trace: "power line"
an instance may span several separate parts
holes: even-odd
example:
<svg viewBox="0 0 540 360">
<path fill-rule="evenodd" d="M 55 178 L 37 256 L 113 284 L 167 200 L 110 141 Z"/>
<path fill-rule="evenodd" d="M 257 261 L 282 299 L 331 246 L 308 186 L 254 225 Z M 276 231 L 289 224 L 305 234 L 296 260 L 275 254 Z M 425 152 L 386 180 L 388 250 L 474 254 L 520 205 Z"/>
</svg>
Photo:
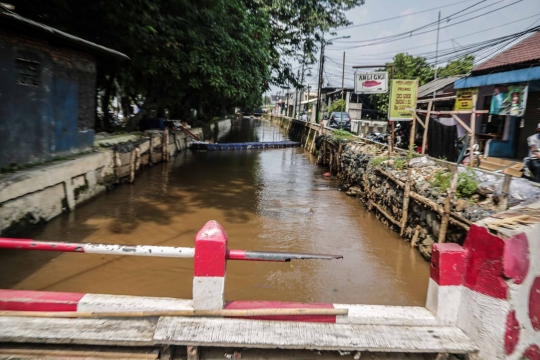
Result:
<svg viewBox="0 0 540 360">
<path fill-rule="evenodd" d="M 351 49 L 364 47 L 397 41 L 409 37 L 416 36 L 436 31 L 436 29 L 428 30 L 423 32 L 413 33 L 420 28 L 409 31 L 395 35 L 397 37 L 391 37 L 381 38 L 377 40 L 382 40 L 384 41 L 379 41 L 367 44 L 359 45 L 346 48 L 347 49 Z M 515 4 L 524 1 L 522 0 L 517 0 L 517 1 L 499 8 L 493 10 L 459 22 L 451 24 L 440 28 L 443 29 L 458 25 L 475 19 L 492 13 L 498 11 Z M 373 41 L 371 40 L 365 40 L 363 41 L 359 41 L 357 42 Z"/>
<path fill-rule="evenodd" d="M 538 16 L 540 16 L 540 12 L 539 14 L 532 15 L 518 20 L 496 26 L 483 30 L 457 37 L 451 38 L 453 39 L 446 40 L 439 42 L 442 43 L 447 42 L 485 32 L 502 27 L 522 21 Z M 369 55 L 364 55 L 361 57 L 371 57 L 379 55 L 391 54 L 395 54 L 401 52 L 407 52 L 408 50 L 421 48 L 431 46 L 436 44 L 431 42 L 430 44 L 413 47 L 410 47 L 406 49 L 390 51 L 387 52 L 373 53 Z M 343 48 L 333 47 L 326 51 L 338 51 L 336 50 L 342 51 L 348 49 L 348 47 Z"/>
<path fill-rule="evenodd" d="M 361 24 L 356 25 L 352 25 L 339 28 L 335 29 L 338 30 L 342 30 L 360 27 L 374 24 L 388 21 L 401 18 L 424 13 L 431 11 L 440 9 L 452 6 L 463 3 L 473 1 L 471 0 L 465 0 L 459 2 L 437 7 L 424 10 L 408 14 L 401 15 L 389 18 L 379 20 Z"/>
<path fill-rule="evenodd" d="M 437 24 L 439 21 L 435 21 L 423 25 L 414 29 L 397 34 L 379 38 L 364 40 L 336 40 L 336 43 L 360 43 L 372 41 L 384 40 L 402 36 L 407 35 L 409 36 L 416 31 L 424 29 Z M 505 0 L 499 0 L 492 4 L 486 6 L 479 9 L 473 10 L 465 14 L 458 16 L 454 17 L 454 16 L 470 9 L 488 0 L 482 0 L 464 9 L 460 10 L 445 17 L 440 20 L 449 22 L 451 20 L 468 15 L 475 12 L 479 11 L 497 4 Z"/>
</svg>

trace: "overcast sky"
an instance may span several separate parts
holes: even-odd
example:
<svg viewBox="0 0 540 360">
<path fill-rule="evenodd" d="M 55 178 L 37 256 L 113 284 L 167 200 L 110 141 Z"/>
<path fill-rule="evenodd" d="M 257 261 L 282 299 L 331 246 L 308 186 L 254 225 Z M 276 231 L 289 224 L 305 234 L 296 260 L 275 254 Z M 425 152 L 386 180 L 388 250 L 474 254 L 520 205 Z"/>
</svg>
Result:
<svg viewBox="0 0 540 360">
<path fill-rule="evenodd" d="M 332 45 L 326 47 L 325 54 L 328 58 L 325 63 L 325 72 L 324 85 L 341 86 L 343 52 L 346 52 L 345 71 L 345 87 L 353 87 L 353 65 L 362 65 L 383 64 L 390 61 L 396 53 L 405 52 L 414 55 L 430 52 L 434 53 L 436 48 L 436 24 L 439 10 L 441 13 L 441 27 L 439 41 L 439 50 L 447 50 L 519 32 L 531 27 L 540 25 L 540 0 L 384 0 L 366 0 L 364 5 L 347 12 L 347 17 L 355 26 L 398 16 L 404 16 L 396 19 L 369 25 L 336 30 L 337 36 L 351 36 L 349 39 L 334 40 Z M 376 42 L 381 38 L 410 31 L 430 23 L 434 25 L 418 31 L 427 33 L 383 44 L 368 45 L 372 42 L 360 42 L 372 39 Z M 305 74 L 311 74 L 305 82 L 313 88 L 317 87 L 318 71 L 318 64 Z M 469 9 L 455 15 L 448 21 L 447 17 L 467 8 Z M 452 25 L 474 17 L 478 17 L 460 24 Z M 414 14 L 428 9 L 435 9 L 419 14 Z M 273 88 L 272 94 L 280 89 Z"/>
</svg>

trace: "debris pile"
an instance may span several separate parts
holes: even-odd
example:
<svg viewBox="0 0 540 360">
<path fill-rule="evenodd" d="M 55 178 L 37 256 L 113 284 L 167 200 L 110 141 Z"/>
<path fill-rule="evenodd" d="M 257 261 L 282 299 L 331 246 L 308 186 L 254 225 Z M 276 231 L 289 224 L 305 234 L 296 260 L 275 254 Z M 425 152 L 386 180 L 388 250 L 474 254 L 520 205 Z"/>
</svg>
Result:
<svg viewBox="0 0 540 360">
<path fill-rule="evenodd" d="M 469 227 L 472 223 L 496 213 L 498 208 L 502 187 L 503 177 L 459 166 L 457 177 L 457 185 L 454 196 L 447 200 L 451 181 L 451 170 L 426 157 L 414 157 L 410 159 L 404 155 L 389 156 L 387 151 L 372 144 L 358 143 L 350 143 L 343 147 L 339 158 L 338 175 L 344 189 L 349 195 L 358 197 L 368 209 L 375 212 L 380 220 L 397 231 L 422 253 L 425 258 L 430 259 L 432 244 L 443 241 L 463 244 Z M 507 203 L 511 206 L 532 197 L 540 197 L 540 188 L 533 186 L 525 179 L 514 179 L 511 184 Z"/>
</svg>

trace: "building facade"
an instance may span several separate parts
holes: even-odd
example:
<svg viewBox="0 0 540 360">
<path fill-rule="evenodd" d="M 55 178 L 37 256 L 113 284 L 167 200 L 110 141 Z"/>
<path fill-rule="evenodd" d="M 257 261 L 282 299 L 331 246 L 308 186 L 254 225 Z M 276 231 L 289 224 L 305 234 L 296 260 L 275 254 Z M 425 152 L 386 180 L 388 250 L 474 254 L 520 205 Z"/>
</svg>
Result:
<svg viewBox="0 0 540 360">
<path fill-rule="evenodd" d="M 0 166 L 47 161 L 57 157 L 86 151 L 92 149 L 94 138 L 94 127 L 96 119 L 96 69 L 98 60 L 103 56 L 128 59 L 125 55 L 78 38 L 24 18 L 0 6 Z"/>
</svg>

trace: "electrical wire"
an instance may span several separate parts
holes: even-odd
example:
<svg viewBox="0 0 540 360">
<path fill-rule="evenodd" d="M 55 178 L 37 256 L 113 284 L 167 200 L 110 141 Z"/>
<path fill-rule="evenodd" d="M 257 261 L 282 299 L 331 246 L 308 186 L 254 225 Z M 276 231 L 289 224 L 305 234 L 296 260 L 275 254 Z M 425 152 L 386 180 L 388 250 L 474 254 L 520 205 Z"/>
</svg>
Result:
<svg viewBox="0 0 540 360">
<path fill-rule="evenodd" d="M 527 17 L 510 22 L 472 33 L 453 38 L 448 40 L 441 41 L 438 43 L 443 43 L 470 36 L 485 32 L 502 27 L 526 20 L 540 15 L 540 13 L 533 15 Z M 379 55 L 391 54 L 395 54 L 401 52 L 408 52 L 408 50 L 431 46 L 435 45 L 437 43 L 432 43 L 428 44 L 414 47 L 410 47 L 406 49 L 390 51 L 386 52 L 374 53 L 368 55 L 364 55 L 361 57 L 371 57 Z M 343 48 L 333 47 L 326 51 L 340 51 L 347 50 L 347 47 Z"/>
<path fill-rule="evenodd" d="M 388 43 L 401 40 L 405 38 L 409 38 L 413 36 L 416 36 L 437 31 L 437 29 L 427 30 L 427 31 L 415 33 L 416 29 L 410 31 L 383 38 L 377 39 L 383 41 L 378 41 L 367 44 L 352 46 L 345 49 L 351 49 L 364 47 L 371 46 Z M 485 13 L 478 15 L 474 17 L 457 22 L 440 28 L 441 30 L 461 24 L 495 12 L 516 4 L 524 0 L 518 0 L 512 3 Z M 364 40 L 362 41 L 357 41 L 359 42 L 374 41 L 372 40 Z"/>
<path fill-rule="evenodd" d="M 463 3 L 473 1 L 471 0 L 466 0 L 455 3 L 449 4 L 442 6 L 428 9 L 408 14 L 401 15 L 389 18 L 374 21 L 367 23 L 360 24 L 347 26 L 335 29 L 338 30 L 342 30 L 360 27 L 375 24 L 392 20 L 410 16 L 425 13 L 431 11 L 440 9 L 452 6 Z"/>
</svg>

